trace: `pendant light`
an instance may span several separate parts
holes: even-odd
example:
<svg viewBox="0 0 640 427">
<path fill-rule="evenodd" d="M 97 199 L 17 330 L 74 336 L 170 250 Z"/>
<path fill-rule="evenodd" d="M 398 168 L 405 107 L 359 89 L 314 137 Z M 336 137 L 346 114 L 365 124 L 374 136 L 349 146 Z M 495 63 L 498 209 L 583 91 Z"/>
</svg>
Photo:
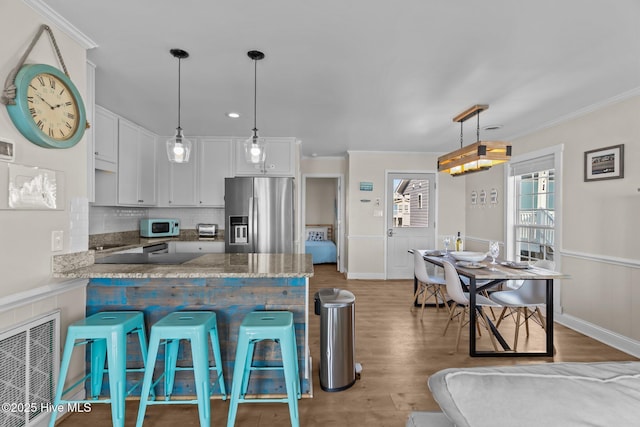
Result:
<svg viewBox="0 0 640 427">
<path fill-rule="evenodd" d="M 254 50 L 247 52 L 249 58 L 254 61 L 254 126 L 252 130 L 252 136 L 244 142 L 245 158 L 248 163 L 255 164 L 259 164 L 264 162 L 266 157 L 265 142 L 265 138 L 260 138 L 258 134 L 256 113 L 257 109 L 257 61 L 262 59 L 266 56 L 262 52 Z"/>
<path fill-rule="evenodd" d="M 511 156 L 511 146 L 509 143 L 500 141 L 480 141 L 479 130 L 479 116 L 482 111 L 486 110 L 489 106 L 484 104 L 480 104 L 469 108 L 453 118 L 453 122 L 459 122 L 461 127 L 460 132 L 460 149 L 447 154 L 438 158 L 438 171 L 448 173 L 453 176 L 456 176 L 490 169 L 492 166 L 509 161 Z M 477 139 L 476 143 L 463 147 L 463 122 L 477 115 Z"/>
<path fill-rule="evenodd" d="M 187 163 L 189 160 L 190 154 L 192 147 L 192 142 L 184 137 L 180 124 L 181 102 L 181 60 L 189 57 L 189 53 L 181 49 L 171 49 L 170 52 L 175 58 L 178 58 L 178 125 L 175 137 L 167 140 L 166 145 L 168 158 L 170 162 L 179 163 Z"/>
</svg>

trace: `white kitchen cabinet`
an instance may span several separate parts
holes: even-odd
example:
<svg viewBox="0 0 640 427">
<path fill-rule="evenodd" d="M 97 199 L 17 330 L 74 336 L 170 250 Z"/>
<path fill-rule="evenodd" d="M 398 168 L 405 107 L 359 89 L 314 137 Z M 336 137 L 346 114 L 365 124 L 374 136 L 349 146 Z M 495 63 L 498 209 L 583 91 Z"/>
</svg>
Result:
<svg viewBox="0 0 640 427">
<path fill-rule="evenodd" d="M 94 152 L 95 168 L 101 170 L 115 172 L 117 167 L 118 153 L 118 116 L 100 106 L 95 105 L 94 118 L 95 123 L 91 124 L 94 132 Z"/>
<path fill-rule="evenodd" d="M 231 162 L 232 158 L 231 154 L 232 142 L 231 138 L 203 138 L 198 141 L 198 186 L 199 191 L 198 206 L 224 206 L 224 196 L 225 186 L 224 179 L 231 176 Z"/>
<path fill-rule="evenodd" d="M 160 140 L 158 144 L 158 172 L 159 177 L 158 186 L 158 206 L 186 206 L 190 207 L 199 206 L 224 206 L 224 178 L 230 176 L 231 150 L 231 138 L 201 138 L 194 143 L 189 163 L 173 163 L 169 162 L 165 151 L 164 140 Z"/>
<path fill-rule="evenodd" d="M 118 204 L 118 183 L 117 164 L 118 142 L 118 116 L 110 111 L 98 105 L 94 105 L 93 117 L 93 123 L 91 123 L 91 129 L 93 132 L 93 145 L 90 146 L 93 168 L 93 194 L 90 200 L 95 206 L 114 206 Z"/>
<path fill-rule="evenodd" d="M 235 176 L 255 176 L 259 175 L 278 176 L 295 176 L 298 165 L 297 153 L 296 146 L 297 142 L 295 138 L 266 138 L 266 158 L 264 164 L 251 164 L 246 162 L 244 154 L 244 144 L 245 140 L 240 139 L 236 139 L 234 143 L 234 170 L 233 172 Z"/>
<path fill-rule="evenodd" d="M 155 180 L 156 176 L 156 151 L 155 135 L 147 131 L 139 126 L 119 117 L 118 125 L 118 205 L 135 205 L 152 206 L 156 204 Z"/>
</svg>

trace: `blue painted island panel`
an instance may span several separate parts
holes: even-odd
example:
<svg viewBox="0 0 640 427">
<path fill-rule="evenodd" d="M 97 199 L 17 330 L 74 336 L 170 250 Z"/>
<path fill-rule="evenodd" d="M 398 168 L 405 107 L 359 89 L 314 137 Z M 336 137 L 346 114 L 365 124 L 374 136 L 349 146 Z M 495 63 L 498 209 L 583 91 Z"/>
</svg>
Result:
<svg viewBox="0 0 640 427">
<path fill-rule="evenodd" d="M 307 347 L 306 338 L 308 299 L 308 278 L 202 278 L 182 279 L 164 278 L 142 279 L 119 279 L 109 278 L 91 279 L 87 288 L 87 316 L 101 311 L 126 310 L 136 310 L 144 312 L 148 337 L 151 325 L 169 313 L 182 310 L 206 310 L 215 311 L 217 318 L 225 384 L 229 392 L 231 386 L 239 327 L 246 313 L 257 310 L 288 310 L 294 314 L 302 393 L 311 394 L 309 379 L 305 377 Z M 278 371 L 256 371 L 252 374 L 248 393 L 282 394 L 286 392 L 282 373 Z M 254 359 L 256 364 L 266 366 L 277 366 L 281 359 L 279 346 L 271 341 L 262 341 L 256 345 Z M 191 371 L 178 371 L 173 395 L 195 396 Z M 128 337 L 128 367 L 143 367 L 136 337 Z M 182 340 L 177 366 L 189 366 L 191 362 L 190 345 Z M 163 371 L 165 350 L 161 347 L 155 369 L 156 377 Z M 132 374 L 128 376 L 128 386 L 132 387 L 142 375 Z M 215 372 L 211 372 L 211 384 L 216 383 Z M 156 393 L 164 393 L 161 381 Z M 106 377 L 103 392 L 109 390 Z M 213 390 L 217 395 L 219 391 L 217 384 Z M 214 365 L 212 352 L 209 361 Z M 87 356 L 88 370 L 91 358 Z M 139 388 L 133 393 L 139 395 Z"/>
</svg>

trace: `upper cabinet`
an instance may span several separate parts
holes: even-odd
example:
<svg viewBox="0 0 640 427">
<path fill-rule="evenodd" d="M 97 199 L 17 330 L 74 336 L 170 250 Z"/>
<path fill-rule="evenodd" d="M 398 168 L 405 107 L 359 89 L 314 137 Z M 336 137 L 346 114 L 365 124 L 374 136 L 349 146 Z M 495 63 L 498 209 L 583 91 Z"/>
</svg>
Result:
<svg viewBox="0 0 640 427">
<path fill-rule="evenodd" d="M 233 171 L 235 176 L 255 176 L 259 175 L 276 176 L 296 176 L 299 163 L 297 154 L 298 152 L 297 145 L 299 142 L 294 138 L 266 138 L 266 159 L 264 164 L 250 164 L 246 162 L 244 152 L 244 144 L 245 140 L 237 139 L 234 142 L 234 161 L 233 163 L 235 170 Z"/>
<path fill-rule="evenodd" d="M 195 143 L 188 163 L 172 163 L 168 161 L 163 139 L 158 142 L 158 206 L 213 207 L 224 206 L 224 178 L 230 176 L 231 152 L 232 139 L 228 138 L 199 138 Z"/>
<path fill-rule="evenodd" d="M 94 129 L 94 150 L 95 168 L 115 172 L 118 158 L 118 116 L 102 107 L 96 105 L 94 115 L 95 115 L 93 127 Z"/>
<path fill-rule="evenodd" d="M 198 163 L 198 185 L 199 191 L 198 206 L 224 206 L 224 191 L 225 185 L 224 178 L 231 177 L 232 145 L 232 140 L 229 138 L 203 138 L 198 141 L 198 151 L 199 155 L 197 159 Z"/>
<path fill-rule="evenodd" d="M 156 174 L 156 140 L 155 135 L 135 124 L 119 117 L 118 122 L 118 205 L 132 205 L 151 206 L 156 205 L 156 192 L 155 188 Z"/>
</svg>

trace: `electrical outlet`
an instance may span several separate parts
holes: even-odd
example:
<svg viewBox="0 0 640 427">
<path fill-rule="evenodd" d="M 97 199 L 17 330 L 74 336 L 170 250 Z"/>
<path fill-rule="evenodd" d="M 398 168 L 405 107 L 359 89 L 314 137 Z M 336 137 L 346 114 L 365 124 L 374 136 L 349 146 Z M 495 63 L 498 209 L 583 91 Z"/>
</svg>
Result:
<svg viewBox="0 0 640 427">
<path fill-rule="evenodd" d="M 63 231 L 61 230 L 55 230 L 57 231 L 52 231 L 51 238 L 51 250 L 54 251 L 62 251 L 63 249 Z"/>
</svg>

